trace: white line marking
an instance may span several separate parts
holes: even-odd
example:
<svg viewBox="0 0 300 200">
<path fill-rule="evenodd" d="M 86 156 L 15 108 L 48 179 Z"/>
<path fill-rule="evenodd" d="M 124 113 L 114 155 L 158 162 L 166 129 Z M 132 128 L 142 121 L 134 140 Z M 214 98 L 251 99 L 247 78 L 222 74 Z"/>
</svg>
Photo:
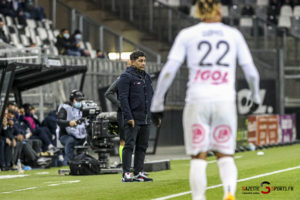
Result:
<svg viewBox="0 0 300 200">
<path fill-rule="evenodd" d="M 15 190 L 7 192 L 0 192 L 6 194 L 7 194 L 15 192 L 23 191 L 36 189 L 39 187 L 29 187 L 31 188 L 27 188 Z"/>
<path fill-rule="evenodd" d="M 49 186 L 57 186 L 65 184 L 69 184 L 76 183 L 80 182 L 80 180 L 75 180 L 73 181 L 61 181 L 61 182 L 48 185 Z"/>
<path fill-rule="evenodd" d="M 242 182 L 254 179 L 259 178 L 276 174 L 293 170 L 298 169 L 300 169 L 300 165 L 298 166 L 284 169 L 271 172 L 258 175 L 242 179 L 240 179 L 236 182 Z M 154 200 L 164 200 L 174 198 L 180 196 L 186 195 L 191 193 L 191 191 L 187 191 L 187 192 L 180 193 L 167 196 L 159 198 L 153 199 Z M 216 185 L 207 187 L 207 191 L 209 189 L 219 188 L 217 187 L 222 187 L 222 184 L 220 184 Z"/>
<path fill-rule="evenodd" d="M 39 172 L 34 174 L 41 175 L 50 174 L 48 173 L 50 172 Z"/>
<path fill-rule="evenodd" d="M 44 187 L 46 186 L 42 186 L 40 187 L 33 187 L 21 189 L 11 191 L 5 192 L 0 192 L 0 193 L 4 194 L 8 194 L 21 191 L 31 190 Z M 69 184 L 76 183 L 80 182 L 80 180 L 74 180 L 72 181 L 56 181 L 59 183 L 55 184 L 51 184 L 47 186 L 57 186 L 65 184 Z M 44 182 L 47 183 L 52 183 L 50 182 Z M 53 183 L 55 183 L 54 181 Z"/>
<path fill-rule="evenodd" d="M 2 175 L 1 174 L 0 179 L 7 179 L 16 178 L 28 176 L 29 175 Z"/>
</svg>

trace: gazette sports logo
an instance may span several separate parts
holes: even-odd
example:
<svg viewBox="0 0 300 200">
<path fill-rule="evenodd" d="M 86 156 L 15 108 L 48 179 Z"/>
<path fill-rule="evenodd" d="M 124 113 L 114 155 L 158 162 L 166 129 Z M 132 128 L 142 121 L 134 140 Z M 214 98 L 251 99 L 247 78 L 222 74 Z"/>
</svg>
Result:
<svg viewBox="0 0 300 200">
<path fill-rule="evenodd" d="M 263 181 L 260 185 L 250 186 L 242 186 L 242 193 L 245 194 L 264 194 L 262 195 L 269 194 L 275 192 L 289 192 L 294 191 L 294 186 L 284 186 L 280 185 L 272 186 L 270 182 L 268 181 Z"/>
</svg>

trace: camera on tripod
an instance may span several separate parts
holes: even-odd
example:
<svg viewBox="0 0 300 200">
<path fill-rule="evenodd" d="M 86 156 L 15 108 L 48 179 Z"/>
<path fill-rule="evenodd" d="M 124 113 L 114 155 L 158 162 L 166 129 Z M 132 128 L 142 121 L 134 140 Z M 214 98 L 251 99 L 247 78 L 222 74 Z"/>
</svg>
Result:
<svg viewBox="0 0 300 200">
<path fill-rule="evenodd" d="M 118 136 L 118 131 L 117 112 L 101 112 L 101 108 L 92 100 L 86 100 L 81 102 L 82 104 L 81 110 L 82 112 L 82 118 L 76 121 L 77 125 L 85 122 L 88 135 L 87 138 L 87 143 L 95 153 L 98 153 L 98 159 L 101 164 L 100 168 L 109 168 L 109 163 L 108 161 L 109 153 L 113 150 L 114 146 L 112 139 L 113 138 Z"/>
</svg>

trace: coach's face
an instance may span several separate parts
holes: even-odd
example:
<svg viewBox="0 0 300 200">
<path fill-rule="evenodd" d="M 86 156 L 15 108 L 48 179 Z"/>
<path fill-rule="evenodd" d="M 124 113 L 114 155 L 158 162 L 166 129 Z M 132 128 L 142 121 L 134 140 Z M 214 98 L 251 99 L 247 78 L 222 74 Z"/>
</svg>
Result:
<svg viewBox="0 0 300 200">
<path fill-rule="evenodd" d="M 140 70 L 145 70 L 146 62 L 146 58 L 147 57 L 141 56 L 139 57 L 135 60 L 132 61 L 132 65 L 136 68 Z"/>
</svg>

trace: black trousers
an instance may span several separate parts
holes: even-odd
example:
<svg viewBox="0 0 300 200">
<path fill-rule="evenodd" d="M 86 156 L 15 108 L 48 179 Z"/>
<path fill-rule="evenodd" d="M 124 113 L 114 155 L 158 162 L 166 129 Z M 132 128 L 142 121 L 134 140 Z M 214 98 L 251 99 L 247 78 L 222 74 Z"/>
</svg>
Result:
<svg viewBox="0 0 300 200">
<path fill-rule="evenodd" d="M 134 175 L 137 175 L 138 173 L 143 171 L 145 156 L 148 145 L 149 136 L 150 132 L 150 125 L 135 125 L 135 127 L 134 128 L 126 124 L 124 128 L 125 141 L 125 145 L 123 149 L 123 159 L 122 157 L 123 165 L 123 173 L 130 172 L 131 163 L 133 150 L 135 146 L 134 167 Z"/>
</svg>

